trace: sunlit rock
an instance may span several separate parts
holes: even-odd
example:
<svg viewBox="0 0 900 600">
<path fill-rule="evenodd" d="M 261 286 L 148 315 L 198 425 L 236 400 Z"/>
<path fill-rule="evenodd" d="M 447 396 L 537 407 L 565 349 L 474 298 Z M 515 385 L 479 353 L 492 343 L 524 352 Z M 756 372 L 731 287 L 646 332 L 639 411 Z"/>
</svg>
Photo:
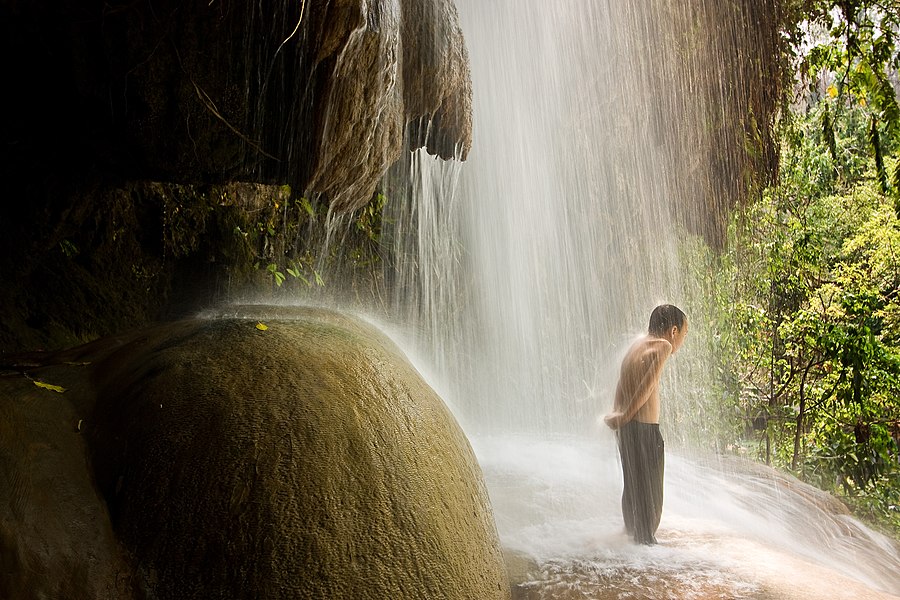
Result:
<svg viewBox="0 0 900 600">
<path fill-rule="evenodd" d="M 409 145 L 413 148 L 424 147 L 431 153 L 447 159 L 464 158 L 472 142 L 471 93 L 468 59 L 453 0 L 411 0 L 362 3 L 357 0 L 343 0 L 332 3 L 313 17 L 317 53 L 315 70 L 322 72 L 329 82 L 322 100 L 316 164 L 309 185 L 310 190 L 326 193 L 337 210 L 356 209 L 369 198 L 386 169 L 398 159 L 404 147 L 404 130 L 409 125 Z"/>
</svg>

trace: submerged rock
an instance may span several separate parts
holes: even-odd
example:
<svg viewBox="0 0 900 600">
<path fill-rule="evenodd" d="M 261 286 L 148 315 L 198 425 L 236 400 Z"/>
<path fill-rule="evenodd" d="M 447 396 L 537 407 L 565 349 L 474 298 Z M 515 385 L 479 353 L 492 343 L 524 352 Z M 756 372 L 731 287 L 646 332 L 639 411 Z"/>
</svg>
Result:
<svg viewBox="0 0 900 600">
<path fill-rule="evenodd" d="M 136 597 L 169 598 L 480 598 L 509 598 L 509 588 L 486 490 L 471 448 L 449 410 L 388 338 L 363 321 L 325 310 L 283 308 L 268 317 L 196 319 L 148 329 L 119 340 L 105 340 L 78 354 L 61 355 L 67 362 L 91 359 L 92 384 L 70 387 L 76 415 L 84 420 L 84 433 L 66 432 L 88 442 L 97 483 L 110 511 L 97 513 L 103 532 L 110 525 L 131 559 L 127 580 Z M 0 574 L 0 589 L 27 590 L 19 580 L 61 578 L 57 563 L 68 551 L 56 546 L 72 538 L 45 532 L 47 552 L 26 574 L 15 565 Z M 23 547 L 45 528 L 40 522 L 29 528 L 9 509 L 3 518 L 6 546 Z M 57 473 L 57 478 L 76 478 L 84 488 L 75 504 L 97 497 L 82 471 Z M 118 553 L 117 542 L 103 539 L 82 552 L 82 575 L 96 549 Z M 22 452 L 0 440 L 0 458 Z M 57 507 L 50 499 L 44 509 L 52 511 Z"/>
</svg>

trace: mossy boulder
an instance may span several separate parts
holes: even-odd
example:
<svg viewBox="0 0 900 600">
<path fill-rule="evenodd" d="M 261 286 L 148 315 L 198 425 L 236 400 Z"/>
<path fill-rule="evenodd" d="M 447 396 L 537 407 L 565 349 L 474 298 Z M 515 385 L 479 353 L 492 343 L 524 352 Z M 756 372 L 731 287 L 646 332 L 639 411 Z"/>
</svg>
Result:
<svg viewBox="0 0 900 600">
<path fill-rule="evenodd" d="M 320 309 L 280 309 L 265 316 L 256 310 L 252 319 L 243 315 L 182 321 L 93 345 L 91 393 L 97 398 L 74 409 L 85 411 L 82 438 L 87 441 L 97 484 L 109 510 L 109 522 L 131 561 L 131 588 L 136 598 L 449 598 L 508 598 L 510 591 L 486 490 L 471 448 L 451 413 L 396 346 L 376 328 L 356 318 Z M 11 546 L 26 541 L 33 531 L 16 531 Z M 52 561 L 60 552 L 49 551 L 45 578 L 54 576 Z M 15 529 L 16 519 L 0 521 Z M 104 343 L 116 349 L 96 352 Z M 62 357 L 77 363 L 84 356 Z"/>
</svg>

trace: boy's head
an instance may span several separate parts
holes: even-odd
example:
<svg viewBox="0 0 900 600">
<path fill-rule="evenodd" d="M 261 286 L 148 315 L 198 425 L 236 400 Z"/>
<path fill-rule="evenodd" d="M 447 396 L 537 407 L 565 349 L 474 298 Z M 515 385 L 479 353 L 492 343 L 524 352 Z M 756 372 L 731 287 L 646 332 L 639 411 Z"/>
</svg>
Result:
<svg viewBox="0 0 900 600">
<path fill-rule="evenodd" d="M 651 313 L 648 331 L 650 335 L 668 340 L 673 344 L 674 348 L 673 352 L 677 350 L 682 344 L 687 333 L 688 324 L 686 314 L 676 306 L 669 304 L 664 304 L 656 307 Z"/>
</svg>

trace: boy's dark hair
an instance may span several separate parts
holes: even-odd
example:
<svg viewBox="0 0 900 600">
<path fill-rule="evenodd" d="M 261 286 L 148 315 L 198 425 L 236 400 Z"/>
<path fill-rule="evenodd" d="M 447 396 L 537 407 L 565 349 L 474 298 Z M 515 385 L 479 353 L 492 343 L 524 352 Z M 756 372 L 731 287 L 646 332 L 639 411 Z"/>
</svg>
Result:
<svg viewBox="0 0 900 600">
<path fill-rule="evenodd" d="M 669 304 L 664 304 L 656 307 L 651 313 L 648 332 L 656 336 L 662 336 L 674 326 L 682 330 L 686 319 L 685 313 L 676 306 Z"/>
</svg>

